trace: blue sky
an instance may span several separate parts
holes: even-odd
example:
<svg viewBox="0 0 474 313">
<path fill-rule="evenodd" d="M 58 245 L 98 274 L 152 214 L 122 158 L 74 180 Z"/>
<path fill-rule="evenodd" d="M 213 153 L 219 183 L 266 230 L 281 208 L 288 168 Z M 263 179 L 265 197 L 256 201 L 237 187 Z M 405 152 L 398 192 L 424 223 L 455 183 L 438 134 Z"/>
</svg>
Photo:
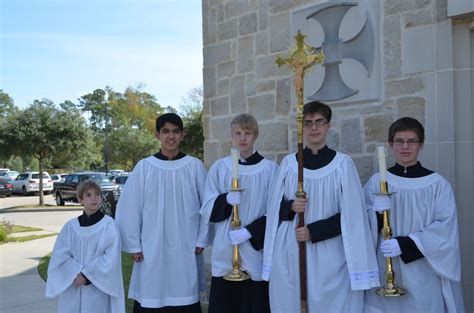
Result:
<svg viewBox="0 0 474 313">
<path fill-rule="evenodd" d="M 26 107 L 36 99 L 47 98 L 58 104 L 66 99 L 77 103 L 77 98 L 98 88 L 110 87 L 122 93 L 126 87 L 144 83 L 146 92 L 155 95 L 161 105 L 179 107 L 188 90 L 202 85 L 202 20 L 200 0 L 0 0 L 0 88 L 11 96 L 18 107 Z"/>
</svg>

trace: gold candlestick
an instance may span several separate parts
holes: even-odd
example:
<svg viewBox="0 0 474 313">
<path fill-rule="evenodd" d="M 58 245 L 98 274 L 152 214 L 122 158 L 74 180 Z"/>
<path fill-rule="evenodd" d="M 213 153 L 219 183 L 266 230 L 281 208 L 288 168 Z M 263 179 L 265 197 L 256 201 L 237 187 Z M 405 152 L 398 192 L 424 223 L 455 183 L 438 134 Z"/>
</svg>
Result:
<svg viewBox="0 0 474 313">
<path fill-rule="evenodd" d="M 389 297 L 394 297 L 403 295 L 407 292 L 402 288 L 395 286 L 395 274 L 393 270 L 391 257 L 386 257 L 386 263 L 385 286 L 379 288 L 375 291 L 377 295 Z M 383 226 L 382 231 L 384 240 L 388 240 L 391 239 L 392 234 L 389 222 L 389 211 L 385 210 L 383 213 Z M 385 181 L 380 181 L 380 192 L 376 195 L 382 195 L 391 197 L 395 193 L 388 193 L 388 183 Z"/>
<path fill-rule="evenodd" d="M 249 275 L 240 269 L 240 263 L 239 246 L 234 244 L 233 248 L 232 267 L 233 267 L 231 271 L 223 277 L 225 280 L 232 281 L 243 281 L 249 279 Z M 233 205 L 233 215 L 231 225 L 233 230 L 239 229 L 241 224 L 239 218 L 238 209 L 238 205 Z M 230 191 L 243 191 L 239 186 L 239 178 L 232 178 L 232 187 Z"/>
</svg>

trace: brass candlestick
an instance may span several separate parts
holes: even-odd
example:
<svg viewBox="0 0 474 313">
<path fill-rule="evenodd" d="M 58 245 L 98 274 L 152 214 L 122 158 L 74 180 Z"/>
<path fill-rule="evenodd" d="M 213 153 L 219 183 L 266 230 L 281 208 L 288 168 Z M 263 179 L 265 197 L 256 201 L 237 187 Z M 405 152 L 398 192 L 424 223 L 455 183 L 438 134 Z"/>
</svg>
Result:
<svg viewBox="0 0 474 313">
<path fill-rule="evenodd" d="M 243 281 L 249 279 L 249 275 L 240 269 L 240 265 L 239 246 L 234 244 L 233 248 L 232 269 L 228 274 L 224 275 L 223 279 L 230 281 Z M 241 224 L 239 218 L 238 209 L 238 205 L 233 205 L 233 215 L 231 225 L 233 230 L 239 229 Z M 232 187 L 230 191 L 243 191 L 239 186 L 239 178 L 232 178 Z"/>
<path fill-rule="evenodd" d="M 406 290 L 395 285 L 395 274 L 392 267 L 392 260 L 391 256 L 386 258 L 386 263 L 385 286 L 379 288 L 375 291 L 377 295 L 389 297 L 395 297 L 403 295 L 406 293 Z M 385 210 L 383 213 L 383 226 L 382 231 L 384 240 L 388 240 L 391 239 L 392 234 L 389 222 L 389 211 Z M 376 195 L 383 195 L 391 197 L 395 193 L 388 193 L 388 186 L 387 182 L 381 181 L 380 184 L 380 192 Z"/>
</svg>

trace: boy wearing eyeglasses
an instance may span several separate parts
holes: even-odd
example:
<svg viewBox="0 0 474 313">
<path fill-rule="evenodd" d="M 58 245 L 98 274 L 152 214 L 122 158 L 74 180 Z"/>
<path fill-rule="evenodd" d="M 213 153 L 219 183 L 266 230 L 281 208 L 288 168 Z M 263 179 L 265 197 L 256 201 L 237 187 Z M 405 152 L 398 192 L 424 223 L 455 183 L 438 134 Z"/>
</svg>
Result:
<svg viewBox="0 0 474 313">
<path fill-rule="evenodd" d="M 323 103 L 315 101 L 306 104 L 303 111 L 304 121 L 303 133 L 306 144 L 304 151 L 304 183 L 305 199 L 295 198 L 298 182 L 298 172 L 297 153 L 290 154 L 283 159 L 268 200 L 267 222 L 264 248 L 263 279 L 269 281 L 270 304 L 272 313 L 300 312 L 300 289 L 298 243 L 303 241 L 306 245 L 307 283 L 307 306 L 309 312 L 364 312 L 364 290 L 379 286 L 379 273 L 359 176 L 353 162 L 349 156 L 331 149 L 326 145 L 332 114 L 331 108 Z M 299 212 L 304 212 L 306 226 L 297 227 Z"/>
<path fill-rule="evenodd" d="M 380 174 L 374 174 L 364 187 L 365 199 L 368 207 L 377 213 L 378 224 L 372 227 L 378 231 L 379 250 L 377 254 L 380 268 L 381 280 L 385 280 L 384 276 L 386 257 L 391 257 L 396 285 L 405 289 L 407 294 L 397 298 L 377 296 L 374 291 L 367 292 L 367 305 L 375 312 L 425 312 L 429 313 L 464 312 L 460 282 L 460 260 L 458 230 L 455 199 L 449 182 L 440 175 L 422 166 L 418 159 L 418 155 L 422 151 L 425 137 L 423 127 L 417 119 L 404 117 L 391 124 L 388 134 L 389 146 L 395 156 L 396 164 L 387 171 L 388 190 L 394 193 L 391 197 L 375 195 L 380 189 Z M 390 225 L 392 232 L 392 239 L 384 240 L 380 231 L 382 227 L 382 214 L 383 210 L 390 210 Z"/>
</svg>

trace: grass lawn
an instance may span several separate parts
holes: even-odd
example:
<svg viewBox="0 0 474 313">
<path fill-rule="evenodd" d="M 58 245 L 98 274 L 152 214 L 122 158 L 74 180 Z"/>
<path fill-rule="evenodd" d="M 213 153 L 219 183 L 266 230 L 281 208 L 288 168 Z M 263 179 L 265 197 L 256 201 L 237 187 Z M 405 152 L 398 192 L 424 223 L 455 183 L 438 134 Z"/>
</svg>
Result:
<svg viewBox="0 0 474 313">
<path fill-rule="evenodd" d="M 55 233 L 47 234 L 36 235 L 24 236 L 13 237 L 8 235 L 15 233 L 19 233 L 35 231 L 41 231 L 42 229 L 37 228 L 18 225 L 14 225 L 7 222 L 0 222 L 0 244 L 11 242 L 23 242 L 42 238 L 51 236 L 56 235 Z"/>
<path fill-rule="evenodd" d="M 29 232 L 30 231 L 38 231 L 43 230 L 38 228 L 25 226 L 17 225 L 12 225 L 11 228 L 11 233 Z"/>
</svg>

